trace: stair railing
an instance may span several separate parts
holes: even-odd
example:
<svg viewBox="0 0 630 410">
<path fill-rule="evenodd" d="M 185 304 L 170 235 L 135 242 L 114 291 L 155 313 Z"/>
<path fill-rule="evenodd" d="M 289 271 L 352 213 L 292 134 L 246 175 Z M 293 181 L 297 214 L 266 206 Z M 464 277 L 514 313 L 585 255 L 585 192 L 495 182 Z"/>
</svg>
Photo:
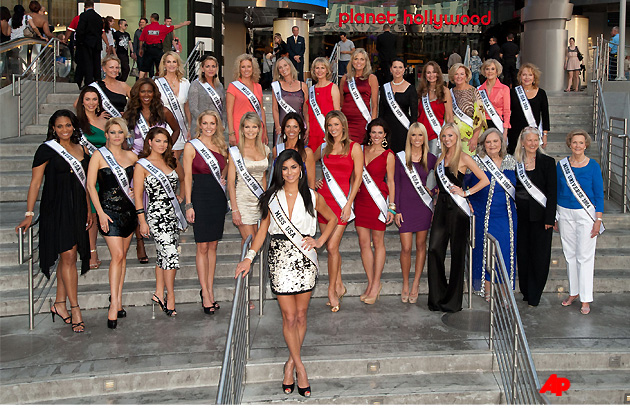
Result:
<svg viewBox="0 0 630 410">
<path fill-rule="evenodd" d="M 540 392 L 541 387 L 534 364 L 511 286 L 510 279 L 502 255 L 499 243 L 491 234 L 487 233 L 485 237 L 487 249 L 483 266 L 491 273 L 489 347 L 495 356 L 501 377 L 502 385 L 507 404 L 549 404 L 548 398 Z"/>
<path fill-rule="evenodd" d="M 184 71 L 187 77 L 190 82 L 194 81 L 198 75 L 199 63 L 200 59 L 204 56 L 205 50 L 205 43 L 202 41 L 197 41 L 195 45 L 189 55 L 185 63 L 184 67 Z"/>
<path fill-rule="evenodd" d="M 246 364 L 249 357 L 250 347 L 249 282 L 250 270 L 246 276 L 240 275 L 235 279 L 236 285 L 234 295 L 230 321 L 228 331 L 224 356 L 218 388 L 216 404 L 240 404 L 244 390 L 246 373 Z M 251 244 L 252 238 L 250 234 L 243 245 L 240 260 L 243 260 Z"/>
</svg>

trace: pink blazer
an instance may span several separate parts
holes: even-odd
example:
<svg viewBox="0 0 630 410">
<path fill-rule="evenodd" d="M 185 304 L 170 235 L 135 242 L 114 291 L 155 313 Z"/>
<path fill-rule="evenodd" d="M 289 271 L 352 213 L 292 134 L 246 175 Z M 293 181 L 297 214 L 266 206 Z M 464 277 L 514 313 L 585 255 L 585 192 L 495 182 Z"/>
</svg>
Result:
<svg viewBox="0 0 630 410">
<path fill-rule="evenodd" d="M 510 103 L 510 88 L 506 85 L 502 84 L 499 79 L 497 79 L 494 86 L 489 94 L 489 98 L 499 115 L 503 120 L 503 125 L 505 129 L 511 128 L 510 121 L 511 112 Z M 487 81 L 479 87 L 479 90 L 484 90 L 488 92 L 486 87 Z M 490 120 L 491 119 L 486 112 L 486 119 Z"/>
</svg>

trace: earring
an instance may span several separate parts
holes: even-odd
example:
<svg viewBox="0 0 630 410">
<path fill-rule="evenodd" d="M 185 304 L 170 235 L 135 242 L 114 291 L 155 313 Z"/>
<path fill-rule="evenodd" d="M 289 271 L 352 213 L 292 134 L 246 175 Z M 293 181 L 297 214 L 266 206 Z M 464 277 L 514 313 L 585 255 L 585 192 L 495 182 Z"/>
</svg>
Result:
<svg viewBox="0 0 630 410">
<path fill-rule="evenodd" d="M 373 144 L 372 140 L 370 139 L 372 138 L 370 138 L 367 145 L 370 146 Z"/>
<path fill-rule="evenodd" d="M 383 139 L 381 145 L 384 149 L 386 149 L 388 145 L 387 140 L 385 139 Z"/>
<path fill-rule="evenodd" d="M 303 172 L 301 169 L 300 174 L 299 180 L 300 179 L 301 180 L 303 176 Z"/>
</svg>

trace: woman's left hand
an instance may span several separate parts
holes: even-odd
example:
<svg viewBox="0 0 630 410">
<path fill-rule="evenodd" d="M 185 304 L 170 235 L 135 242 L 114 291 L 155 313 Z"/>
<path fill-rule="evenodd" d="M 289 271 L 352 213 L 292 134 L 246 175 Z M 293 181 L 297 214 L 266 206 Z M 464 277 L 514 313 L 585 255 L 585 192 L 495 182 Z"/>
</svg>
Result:
<svg viewBox="0 0 630 410">
<path fill-rule="evenodd" d="M 86 230 L 89 230 L 92 226 L 94 222 L 94 215 L 90 212 L 88 212 L 87 217 L 86 226 Z"/>
<path fill-rule="evenodd" d="M 227 182 L 225 178 L 223 177 L 220 178 L 220 183 L 222 187 L 225 187 L 227 184 Z"/>
<path fill-rule="evenodd" d="M 351 204 L 349 203 L 347 203 L 343 208 L 340 215 L 340 221 L 345 222 L 349 222 L 350 217 L 351 213 Z"/>
<path fill-rule="evenodd" d="M 318 238 L 317 240 L 312 237 L 304 237 L 303 240 L 302 248 L 308 251 L 309 251 L 314 248 L 319 248 L 324 244 L 321 244 Z"/>
<path fill-rule="evenodd" d="M 386 221 L 386 225 L 390 225 L 394 220 L 394 214 L 388 211 L 387 214 Z"/>
<path fill-rule="evenodd" d="M 468 147 L 471 152 L 473 152 L 476 150 L 478 139 L 477 137 L 473 136 L 468 142 Z"/>
<path fill-rule="evenodd" d="M 589 237 L 593 238 L 596 237 L 599 233 L 602 221 L 596 220 L 593 225 L 591 232 L 591 236 Z"/>
</svg>

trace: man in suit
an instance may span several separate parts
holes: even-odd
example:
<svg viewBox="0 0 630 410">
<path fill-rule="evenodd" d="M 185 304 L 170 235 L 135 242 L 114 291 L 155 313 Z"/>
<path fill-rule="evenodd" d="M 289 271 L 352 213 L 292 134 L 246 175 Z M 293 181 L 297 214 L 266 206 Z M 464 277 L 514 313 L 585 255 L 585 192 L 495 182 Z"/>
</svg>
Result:
<svg viewBox="0 0 630 410">
<path fill-rule="evenodd" d="M 77 47 L 76 51 L 77 67 L 75 77 L 75 81 L 80 88 L 84 79 L 84 85 L 88 85 L 101 78 L 100 63 L 100 58 L 102 45 L 103 23 L 103 19 L 94 9 L 94 0 L 85 0 L 85 10 L 79 17 L 79 21 L 76 30 L 76 43 Z"/>
<path fill-rule="evenodd" d="M 497 38 L 495 37 L 491 37 L 489 41 L 490 46 L 489 47 L 486 54 L 486 59 L 494 59 L 500 62 L 500 48 L 498 44 L 497 43 Z"/>
<path fill-rule="evenodd" d="M 500 55 L 502 59 L 503 63 L 504 84 L 512 88 L 518 85 L 517 80 L 517 74 L 516 63 L 519 52 L 519 47 L 514 41 L 514 36 L 511 32 L 507 37 L 507 42 L 502 45 Z"/>
<path fill-rule="evenodd" d="M 292 29 L 293 36 L 287 38 L 287 46 L 290 60 L 292 61 L 298 73 L 298 78 L 300 81 L 304 81 L 303 77 L 304 65 L 305 43 L 305 38 L 299 35 L 299 29 L 297 26 L 293 26 Z"/>
<path fill-rule="evenodd" d="M 390 24 L 383 24 L 383 33 L 378 36 L 376 42 L 376 48 L 378 53 L 380 64 L 382 84 L 390 81 L 392 77 L 390 72 L 390 68 L 393 60 L 396 56 L 396 36 L 390 32 Z"/>
</svg>

